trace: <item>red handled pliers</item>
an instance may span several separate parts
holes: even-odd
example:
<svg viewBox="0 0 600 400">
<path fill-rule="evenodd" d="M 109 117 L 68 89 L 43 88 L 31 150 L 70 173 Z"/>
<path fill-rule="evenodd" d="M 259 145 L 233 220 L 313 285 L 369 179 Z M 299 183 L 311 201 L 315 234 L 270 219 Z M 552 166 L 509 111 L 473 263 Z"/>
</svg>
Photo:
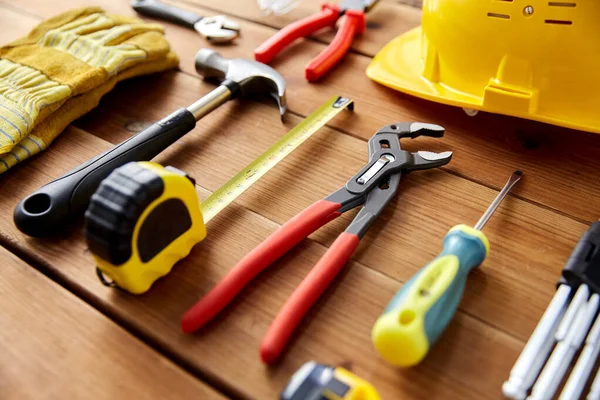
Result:
<svg viewBox="0 0 600 400">
<path fill-rule="evenodd" d="M 364 204 L 350 225 L 335 241 L 287 301 L 276 317 L 262 341 L 260 351 L 263 362 L 271 363 L 277 359 L 294 330 L 307 312 L 325 290 L 354 252 L 362 238 L 378 216 L 397 192 L 402 172 L 440 167 L 450 161 L 453 152 L 436 153 L 424 151 L 412 153 L 401 149 L 400 138 L 421 136 L 442 137 L 445 131 L 441 126 L 416 122 L 394 124 L 383 127 L 369 140 L 369 163 L 364 167 L 341 188 L 324 199 L 318 201 L 287 222 L 241 260 L 216 286 L 185 313 L 182 319 L 182 331 L 191 332 L 202 327 L 222 311 L 249 282 L 268 266 L 286 253 L 313 232 L 350 209 Z"/>
<path fill-rule="evenodd" d="M 325 74 L 347 53 L 356 34 L 362 34 L 366 28 L 365 15 L 379 0 L 344 0 L 341 5 L 325 3 L 321 5 L 321 13 L 300 20 L 285 27 L 262 44 L 255 51 L 255 60 L 267 64 L 281 51 L 295 40 L 299 38 L 308 36 L 318 30 L 335 25 L 339 18 L 343 17 L 336 35 L 332 42 L 315 58 L 309 62 L 305 69 L 305 76 L 308 81 L 316 81 Z"/>
</svg>

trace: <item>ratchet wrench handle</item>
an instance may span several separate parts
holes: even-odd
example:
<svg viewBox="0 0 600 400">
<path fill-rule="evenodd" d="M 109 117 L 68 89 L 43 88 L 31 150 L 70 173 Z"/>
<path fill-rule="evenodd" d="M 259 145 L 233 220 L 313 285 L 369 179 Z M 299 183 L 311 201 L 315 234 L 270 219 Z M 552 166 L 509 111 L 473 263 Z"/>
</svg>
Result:
<svg viewBox="0 0 600 400">
<path fill-rule="evenodd" d="M 194 29 L 194 25 L 204 17 L 198 15 L 193 12 L 163 3 L 157 0 L 133 0 L 131 3 L 132 8 L 137 12 L 144 15 L 175 23 L 189 28 Z"/>
<path fill-rule="evenodd" d="M 181 108 L 165 118 L 107 151 L 70 171 L 63 176 L 49 183 L 22 200 L 14 210 L 14 222 L 20 231 L 30 236 L 37 237 L 47 237 L 58 233 L 69 225 L 68 224 L 84 213 L 93 194 L 102 180 L 108 176 L 114 169 L 132 161 L 146 161 L 151 159 L 195 127 L 197 118 L 186 108 Z"/>
</svg>

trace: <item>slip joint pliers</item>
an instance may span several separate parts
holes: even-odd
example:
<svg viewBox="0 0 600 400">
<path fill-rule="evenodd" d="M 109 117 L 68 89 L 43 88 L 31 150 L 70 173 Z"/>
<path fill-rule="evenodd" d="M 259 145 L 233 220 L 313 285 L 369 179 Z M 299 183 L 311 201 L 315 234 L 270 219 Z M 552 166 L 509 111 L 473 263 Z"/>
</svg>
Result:
<svg viewBox="0 0 600 400">
<path fill-rule="evenodd" d="M 242 259 L 220 282 L 182 317 L 182 328 L 183 332 L 192 332 L 202 327 L 226 307 L 245 286 L 263 270 L 315 231 L 344 212 L 365 204 L 348 227 L 335 241 L 286 302 L 271 325 L 261 344 L 261 358 L 266 363 L 271 363 L 277 359 L 294 330 L 307 312 L 333 280 L 357 248 L 360 240 L 397 191 L 402 173 L 440 167 L 451 161 L 452 152 L 435 153 L 426 151 L 410 152 L 401 149 L 400 138 L 414 138 L 419 136 L 442 137 L 445 129 L 437 125 L 416 122 L 391 124 L 380 129 L 369 141 L 369 162 L 340 189 L 309 207 L 287 222 Z"/>
</svg>

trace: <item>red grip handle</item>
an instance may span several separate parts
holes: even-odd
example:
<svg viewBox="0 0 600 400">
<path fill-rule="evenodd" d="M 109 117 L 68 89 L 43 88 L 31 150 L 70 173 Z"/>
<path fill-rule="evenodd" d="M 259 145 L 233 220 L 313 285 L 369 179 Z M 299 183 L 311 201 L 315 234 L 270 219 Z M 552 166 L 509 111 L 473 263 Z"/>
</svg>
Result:
<svg viewBox="0 0 600 400">
<path fill-rule="evenodd" d="M 261 358 L 264 363 L 270 364 L 278 358 L 293 332 L 310 308 L 314 304 L 340 271 L 350 258 L 359 244 L 360 240 L 358 236 L 344 231 L 332 245 L 294 292 L 279 312 L 262 341 L 260 349 Z"/>
<path fill-rule="evenodd" d="M 337 33 L 331 43 L 316 57 L 305 67 L 305 76 L 308 81 L 315 81 L 319 79 L 329 71 L 347 53 L 350 48 L 355 34 L 363 33 L 366 27 L 365 15 L 363 11 L 355 10 L 347 10 L 345 13 Z"/>
<path fill-rule="evenodd" d="M 181 325 L 182 330 L 187 333 L 195 331 L 203 326 L 225 308 L 246 285 L 265 268 L 284 254 L 317 229 L 342 214 L 336 211 L 341 207 L 341 204 L 324 200 L 320 200 L 297 215 L 282 226 L 242 259 L 236 265 L 215 287 L 186 312 L 182 318 Z"/>
<path fill-rule="evenodd" d="M 283 28 L 255 49 L 254 54 L 257 61 L 268 64 L 277 54 L 294 41 L 299 38 L 308 36 L 316 31 L 335 24 L 340 15 L 340 8 L 336 5 L 323 4 L 321 13 L 311 16 L 305 18 L 295 22 Z"/>
</svg>

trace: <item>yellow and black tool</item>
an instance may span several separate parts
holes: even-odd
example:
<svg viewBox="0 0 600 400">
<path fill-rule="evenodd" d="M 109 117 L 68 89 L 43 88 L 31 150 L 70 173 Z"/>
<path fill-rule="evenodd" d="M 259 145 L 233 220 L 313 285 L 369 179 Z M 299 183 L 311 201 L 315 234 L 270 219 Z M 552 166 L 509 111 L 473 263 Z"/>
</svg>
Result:
<svg viewBox="0 0 600 400">
<path fill-rule="evenodd" d="M 182 171 L 149 162 L 131 162 L 117 169 L 103 181 L 91 199 L 89 208 L 86 212 L 86 237 L 89 248 L 96 261 L 99 275 L 104 280 L 103 273 L 117 286 L 136 294 L 146 292 L 155 280 L 167 274 L 175 263 L 188 255 L 194 245 L 205 238 L 206 230 L 193 179 Z"/>
<path fill-rule="evenodd" d="M 176 262 L 188 255 L 194 245 L 206 238 L 205 224 L 332 118 L 345 108 L 352 108 L 352 100 L 335 96 L 300 123 L 260 156 L 200 204 L 193 179 L 184 172 L 171 167 L 164 168 L 158 164 L 149 162 L 132 162 L 114 170 L 100 185 L 92 197 L 86 215 L 86 237 L 89 248 L 97 264 L 98 275 L 104 283 L 114 285 L 135 294 L 145 293 L 157 279 L 169 273 Z"/>
<path fill-rule="evenodd" d="M 324 365 L 312 361 L 303 365 L 292 377 L 289 382 L 280 395 L 280 400 L 382 400 L 376 389 L 367 381 L 357 376 L 351 372 L 343 368 Z"/>
</svg>

